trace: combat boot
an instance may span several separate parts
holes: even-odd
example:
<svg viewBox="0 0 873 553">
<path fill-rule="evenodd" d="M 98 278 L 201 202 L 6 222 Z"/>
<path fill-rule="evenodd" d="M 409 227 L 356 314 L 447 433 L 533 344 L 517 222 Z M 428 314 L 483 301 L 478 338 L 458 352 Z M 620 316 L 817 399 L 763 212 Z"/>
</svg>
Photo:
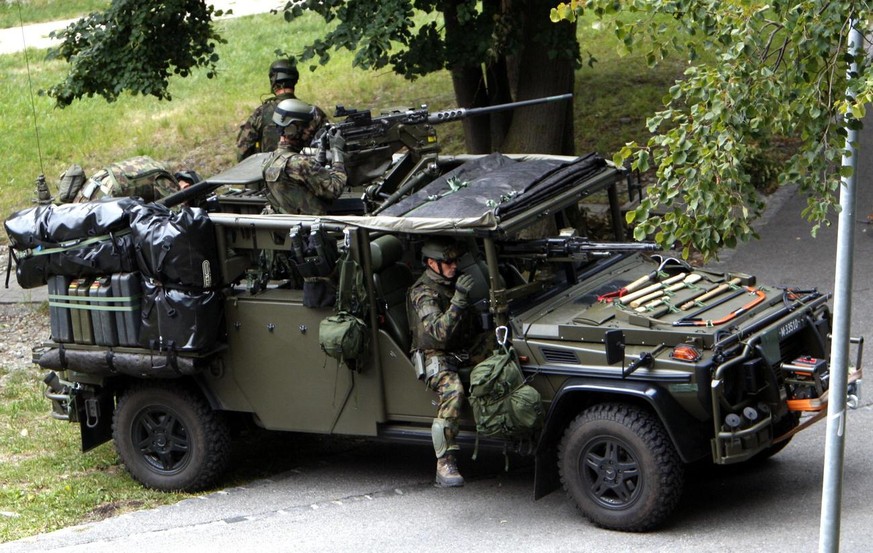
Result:
<svg viewBox="0 0 873 553">
<path fill-rule="evenodd" d="M 445 455 L 437 460 L 436 477 L 436 484 L 440 487 L 459 487 L 464 485 L 464 480 L 458 470 L 455 459 L 453 455 Z"/>
</svg>

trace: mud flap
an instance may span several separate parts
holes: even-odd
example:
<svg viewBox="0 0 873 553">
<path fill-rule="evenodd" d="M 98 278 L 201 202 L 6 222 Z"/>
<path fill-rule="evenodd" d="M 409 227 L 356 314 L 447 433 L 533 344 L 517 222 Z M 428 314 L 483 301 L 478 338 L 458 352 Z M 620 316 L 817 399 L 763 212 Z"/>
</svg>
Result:
<svg viewBox="0 0 873 553">
<path fill-rule="evenodd" d="M 86 452 L 112 439 L 112 419 L 115 405 L 113 392 L 107 390 L 103 390 L 96 395 L 86 394 L 77 394 L 72 397 L 73 403 L 72 407 L 77 416 L 80 425 L 81 443 L 82 453 Z"/>
</svg>

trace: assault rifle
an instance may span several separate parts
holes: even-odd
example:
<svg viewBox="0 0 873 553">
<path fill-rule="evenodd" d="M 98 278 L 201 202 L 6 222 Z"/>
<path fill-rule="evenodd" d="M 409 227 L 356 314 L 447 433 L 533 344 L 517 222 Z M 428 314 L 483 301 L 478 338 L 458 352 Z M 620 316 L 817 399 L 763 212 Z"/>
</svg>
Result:
<svg viewBox="0 0 873 553">
<path fill-rule="evenodd" d="M 417 109 L 395 110 L 374 117 L 369 110 L 358 110 L 340 105 L 336 106 L 335 117 L 344 117 L 343 121 L 332 125 L 340 131 L 345 141 L 345 163 L 349 186 L 369 186 L 365 192 L 371 204 L 384 208 L 399 197 L 413 191 L 420 185 L 424 185 L 439 174 L 436 164 L 439 145 L 434 125 L 522 107 L 568 100 L 572 98 L 572 94 L 559 95 L 478 108 L 457 108 L 431 113 L 425 105 Z M 322 135 L 322 148 L 329 151 L 328 132 Z M 394 154 L 400 154 L 400 158 L 395 161 Z"/>
<path fill-rule="evenodd" d="M 555 237 L 551 238 L 499 242 L 499 254 L 507 257 L 536 259 L 588 261 L 597 257 L 605 257 L 618 253 L 657 251 L 661 248 L 653 242 L 594 242 L 582 237 Z"/>
</svg>

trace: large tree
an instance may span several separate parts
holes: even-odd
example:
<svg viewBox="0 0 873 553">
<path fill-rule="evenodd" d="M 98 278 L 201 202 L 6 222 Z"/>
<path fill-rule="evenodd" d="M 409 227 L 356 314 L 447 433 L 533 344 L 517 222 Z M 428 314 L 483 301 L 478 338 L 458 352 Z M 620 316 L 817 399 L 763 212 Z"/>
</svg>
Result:
<svg viewBox="0 0 873 553">
<path fill-rule="evenodd" d="M 571 92 L 579 53 L 574 23 L 551 24 L 548 17 L 554 2 L 545 0 L 300 0 L 286 3 L 283 14 L 289 22 L 309 10 L 320 14 L 326 21 L 336 23 L 326 35 L 296 54 L 300 62 L 317 58 L 321 64 L 329 62 L 330 51 L 345 48 L 356 52 L 353 64 L 374 70 L 388 66 L 409 80 L 443 68 L 450 71 L 459 107 L 479 107 Z M 218 59 L 214 47 L 222 40 L 209 23 L 214 13 L 207 0 L 114 0 L 106 11 L 89 15 L 58 34 L 64 41 L 54 54 L 70 62 L 70 71 L 65 80 L 48 91 L 60 107 L 84 96 L 100 95 L 112 102 L 124 90 L 168 99 L 167 78 L 174 73 L 185 77 L 193 67 L 204 66 L 213 73 Z M 518 152 L 573 153 L 572 103 L 561 102 L 464 121 L 467 148 L 472 154 L 495 151 Z M 173 36 L 172 41 L 155 38 Z"/>
<path fill-rule="evenodd" d="M 863 51 L 870 43 L 859 45 L 861 54 L 852 57 L 847 41 L 853 18 L 859 30 L 870 30 L 873 4 L 860 0 L 625 0 L 574 0 L 569 4 L 559 4 L 552 14 L 554 20 L 575 19 L 580 13 L 592 14 L 613 25 L 616 36 L 629 46 L 647 48 L 650 63 L 678 49 L 692 61 L 683 78 L 670 89 L 664 109 L 647 120 L 653 136 L 646 144 L 629 143 L 615 158 L 620 163 L 629 159 L 639 171 L 653 170 L 658 178 L 637 210 L 629 213 L 629 221 L 637 221 L 636 237 L 653 236 L 664 245 L 683 244 L 686 257 L 694 247 L 710 257 L 723 245 L 731 246 L 756 236 L 752 223 L 764 206 L 753 181 L 763 151 L 773 146 L 775 138 L 790 143 L 793 153 L 778 169 L 780 183 L 797 183 L 809 199 L 804 214 L 813 224 L 813 234 L 839 208 L 837 194 L 841 178 L 850 174 L 852 168 L 841 166 L 847 128 L 860 128 L 866 105 L 873 99 L 873 67 Z M 857 62 L 859 71 L 847 79 L 849 62 Z M 676 30 L 665 35 L 663 26 L 671 19 Z M 628 14 L 633 14 L 634 25 L 626 24 Z"/>
</svg>

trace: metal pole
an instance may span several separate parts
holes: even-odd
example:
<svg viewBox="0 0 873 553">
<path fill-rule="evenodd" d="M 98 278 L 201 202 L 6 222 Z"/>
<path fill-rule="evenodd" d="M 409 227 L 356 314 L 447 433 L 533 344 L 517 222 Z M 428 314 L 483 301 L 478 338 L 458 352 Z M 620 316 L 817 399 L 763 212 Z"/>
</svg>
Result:
<svg viewBox="0 0 873 553">
<path fill-rule="evenodd" d="M 857 148 L 858 132 L 847 127 L 846 147 L 842 159 L 842 165 L 852 167 L 851 175 L 841 178 L 840 207 L 837 241 L 835 286 L 829 390 L 820 529 L 819 553 L 837 553 L 839 549 L 842 475 L 843 469 L 846 422 L 846 403 L 850 331 L 854 233 L 855 192 L 857 165 Z M 862 34 L 856 29 L 857 20 L 852 19 L 849 37 L 849 53 L 856 57 L 862 49 Z M 850 63 L 849 75 L 857 72 L 857 62 Z M 851 97 L 853 93 L 850 87 L 846 94 Z"/>
</svg>

